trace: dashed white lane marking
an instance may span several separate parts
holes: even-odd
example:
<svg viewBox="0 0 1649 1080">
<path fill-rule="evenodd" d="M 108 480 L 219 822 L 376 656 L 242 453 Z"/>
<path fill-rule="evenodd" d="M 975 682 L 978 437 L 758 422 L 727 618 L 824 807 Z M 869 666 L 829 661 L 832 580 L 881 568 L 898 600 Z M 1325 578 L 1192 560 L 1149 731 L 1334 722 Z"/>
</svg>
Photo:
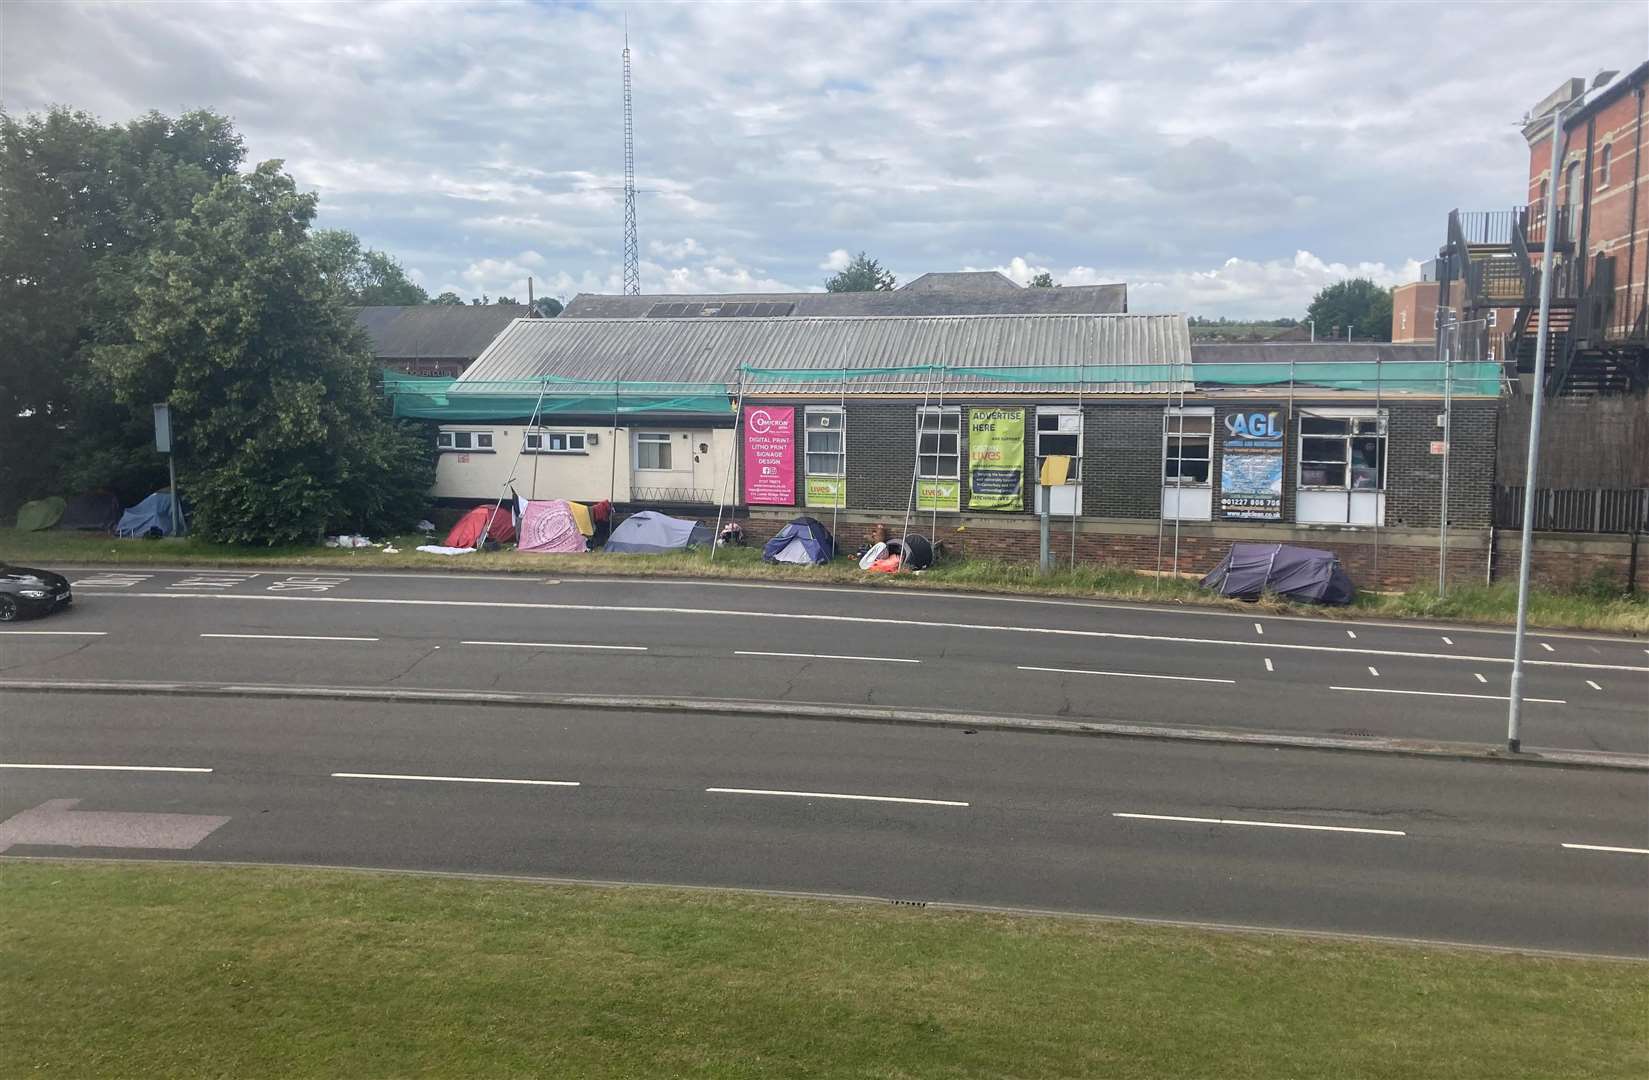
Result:
<svg viewBox="0 0 1649 1080">
<path fill-rule="evenodd" d="M 1379 672 L 1377 668 L 1372 665 L 1368 666 L 1368 670 L 1371 676 L 1375 677 L 1379 677 Z"/>
<path fill-rule="evenodd" d="M 1548 652 L 1556 652 L 1551 645 L 1545 642 L 1540 642 L 1541 647 Z"/>
<path fill-rule="evenodd" d="M 1392 694 L 1505 701 L 1509 700 L 1509 696 L 1395 689 L 1363 687 L 1331 686 L 1330 689 L 1338 691 Z M 1547 699 L 1524 697 L 1525 702 L 1546 704 L 1567 705 L 1566 699 Z"/>
<path fill-rule="evenodd" d="M 1447 636 L 1442 636 L 1441 640 L 1446 644 L 1452 646 L 1454 643 L 1451 637 Z"/>
<path fill-rule="evenodd" d="M 473 640 L 462 640 L 459 644 L 475 646 L 507 646 L 552 649 L 578 649 L 620 651 L 648 651 L 648 646 L 620 645 L 508 641 Z"/>
<path fill-rule="evenodd" d="M 1562 847 L 1566 849 L 1628 854 L 1649 855 L 1649 849 L 1572 843 L 1562 843 Z"/>
<path fill-rule="evenodd" d="M 1588 686 L 1597 691 L 1601 691 L 1602 687 L 1596 682 L 1588 679 L 1586 682 Z"/>
<path fill-rule="evenodd" d="M 212 768 L 164 766 L 77 764 L 8 763 L 0 763 L 0 768 L 8 769 L 90 771 L 151 772 L 161 773 L 212 773 Z"/>
<path fill-rule="evenodd" d="M 50 630 L 2 630 L 0 634 L 27 636 L 106 636 L 107 632 L 97 631 L 72 631 Z"/>
<path fill-rule="evenodd" d="M 1263 625 L 1258 622 L 1254 622 L 1254 628 L 1257 634 L 1263 636 L 1264 632 Z"/>
<path fill-rule="evenodd" d="M 969 807 L 969 802 L 959 801 L 872 795 L 762 789 L 750 789 L 712 787 L 704 789 L 709 793 L 810 798 L 958 807 Z"/>
<path fill-rule="evenodd" d="M 1349 638 L 1355 640 L 1357 637 L 1355 631 L 1347 629 L 1346 633 Z"/>
<path fill-rule="evenodd" d="M 580 787 L 580 782 L 551 780 L 467 777 L 430 775 L 336 772 L 329 774 L 335 778 L 419 781 L 561 787 Z"/>
<path fill-rule="evenodd" d="M 1269 658 L 1265 658 L 1264 661 L 1265 667 L 1268 672 L 1274 671 L 1273 661 Z"/>
<path fill-rule="evenodd" d="M 1478 682 L 1481 683 L 1486 684 L 1488 681 L 1484 675 L 1480 673 L 1473 673 Z"/>
<path fill-rule="evenodd" d="M 273 595 L 258 593 L 198 593 L 152 592 L 102 594 L 107 599 L 163 599 L 177 601 L 255 602 L 450 607 L 512 610 L 592 612 L 606 614 L 646 614 L 736 618 L 741 620 L 775 619 L 931 629 L 1030 634 L 1104 640 L 1156 641 L 1208 646 L 1278 648 L 1287 650 L 1511 664 L 1511 657 L 1474 656 L 1342 646 L 1263 642 L 1050 627 L 983 624 L 814 613 L 702 608 L 509 601 L 492 601 Z M 1526 664 L 1569 668 L 1649 673 L 1649 666 L 1552 661 L 1526 660 Z"/>
<path fill-rule="evenodd" d="M 1405 831 L 1358 827 L 1338 826 L 1236 819 L 1223 819 L 1185 816 L 1118 812 L 1111 815 L 1117 818 L 1203 824 L 1208 824 L 1343 833 L 1394 836 L 1407 836 Z"/>
<path fill-rule="evenodd" d="M 880 662 L 919 664 L 921 660 L 902 658 L 852 655 L 743 650 L 735 650 L 733 655 L 771 657 Z"/>
<path fill-rule="evenodd" d="M 1235 684 L 1235 679 L 1126 672 L 1060 668 L 1020 665 L 1017 669 L 1025 671 L 1132 678 L 1226 684 Z"/>
<path fill-rule="evenodd" d="M 200 633 L 200 638 L 227 639 L 267 640 L 317 641 L 338 642 L 379 642 L 379 637 L 322 636 L 318 635 L 262 634 L 238 633 Z"/>
</svg>

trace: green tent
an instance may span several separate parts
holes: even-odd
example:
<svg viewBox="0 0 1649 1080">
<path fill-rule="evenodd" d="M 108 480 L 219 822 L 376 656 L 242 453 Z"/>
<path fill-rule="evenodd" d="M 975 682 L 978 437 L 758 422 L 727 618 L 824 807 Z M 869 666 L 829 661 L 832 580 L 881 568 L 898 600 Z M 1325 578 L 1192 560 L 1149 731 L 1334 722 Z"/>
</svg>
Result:
<svg viewBox="0 0 1649 1080">
<path fill-rule="evenodd" d="M 55 525 L 63 516 L 66 506 L 66 499 L 56 496 L 25 503 L 19 509 L 17 519 L 17 528 L 22 531 L 40 531 L 48 529 Z"/>
</svg>

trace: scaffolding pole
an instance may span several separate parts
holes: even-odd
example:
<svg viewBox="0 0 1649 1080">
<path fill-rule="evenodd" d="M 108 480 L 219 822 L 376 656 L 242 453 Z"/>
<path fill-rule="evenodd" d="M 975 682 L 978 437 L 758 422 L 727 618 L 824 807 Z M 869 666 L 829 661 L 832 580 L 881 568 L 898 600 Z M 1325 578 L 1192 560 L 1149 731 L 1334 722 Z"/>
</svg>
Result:
<svg viewBox="0 0 1649 1080">
<path fill-rule="evenodd" d="M 928 383 L 926 387 L 919 417 L 910 493 L 901 534 L 899 571 L 903 573 L 908 557 L 908 530 L 912 510 L 915 506 L 920 473 L 922 439 L 933 386 L 933 372 L 930 368 Z M 939 422 L 936 428 L 936 463 L 939 457 L 939 446 L 942 441 L 942 415 L 935 417 Z M 958 459 L 960 472 L 960 424 L 958 430 Z"/>
<path fill-rule="evenodd" d="M 525 432 L 523 432 L 509 475 L 503 483 L 499 496 L 475 545 L 475 549 L 481 548 L 490 534 L 491 529 L 504 499 L 504 494 L 512 488 L 515 481 L 520 459 L 525 447 Z M 547 382 L 541 382 L 540 389 L 528 427 L 536 427 L 539 421 L 542 403 L 547 387 Z"/>
<path fill-rule="evenodd" d="M 840 545 L 838 530 L 839 511 L 845 499 L 846 473 L 845 465 L 846 457 L 846 384 L 847 378 L 844 367 L 844 373 L 839 381 L 839 406 L 841 414 L 841 423 L 839 434 L 841 442 L 839 459 L 841 463 L 839 476 L 840 487 L 832 499 L 832 524 L 833 558 Z M 805 410 L 804 410 L 804 505 L 806 501 L 805 478 L 807 472 L 806 455 Z"/>
<path fill-rule="evenodd" d="M 742 450 L 741 433 L 744 373 L 741 366 L 736 389 L 734 420 L 728 466 L 725 477 L 724 483 L 718 496 L 718 510 L 716 530 L 712 540 L 710 560 L 713 564 L 720 543 L 724 508 L 731 491 L 736 508 L 736 494 L 733 490 L 735 483 L 734 468 Z"/>
<path fill-rule="evenodd" d="M 1177 581 L 1179 573 L 1180 531 L 1183 512 L 1181 502 L 1183 495 L 1183 443 L 1185 408 L 1185 378 L 1180 378 L 1179 383 L 1179 403 L 1177 407 L 1176 441 L 1177 464 L 1175 479 L 1175 511 L 1174 526 L 1173 573 Z M 1212 431 L 1210 432 L 1210 468 L 1211 462 Z"/>
<path fill-rule="evenodd" d="M 1074 572 L 1076 560 L 1078 516 L 1084 484 L 1083 457 L 1085 450 L 1085 414 L 1084 401 L 1085 379 L 1085 364 L 1078 363 L 1078 417 L 1079 427 L 1078 436 L 1077 477 L 1076 489 L 1073 493 L 1071 523 L 1070 548 L 1070 569 Z M 1040 471 L 1040 460 L 1036 463 Z"/>
</svg>

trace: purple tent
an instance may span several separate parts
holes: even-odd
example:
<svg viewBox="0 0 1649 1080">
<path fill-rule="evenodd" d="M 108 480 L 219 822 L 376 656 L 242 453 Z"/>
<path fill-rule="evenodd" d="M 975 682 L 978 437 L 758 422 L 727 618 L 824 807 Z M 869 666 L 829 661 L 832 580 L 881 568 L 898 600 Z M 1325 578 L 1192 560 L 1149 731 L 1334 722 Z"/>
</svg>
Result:
<svg viewBox="0 0 1649 1080">
<path fill-rule="evenodd" d="M 1217 589 L 1222 595 L 1255 600 L 1267 591 L 1294 599 L 1336 605 L 1350 604 L 1356 589 L 1333 552 L 1279 544 L 1234 543 L 1226 557 L 1200 582 L 1204 587 Z"/>
</svg>

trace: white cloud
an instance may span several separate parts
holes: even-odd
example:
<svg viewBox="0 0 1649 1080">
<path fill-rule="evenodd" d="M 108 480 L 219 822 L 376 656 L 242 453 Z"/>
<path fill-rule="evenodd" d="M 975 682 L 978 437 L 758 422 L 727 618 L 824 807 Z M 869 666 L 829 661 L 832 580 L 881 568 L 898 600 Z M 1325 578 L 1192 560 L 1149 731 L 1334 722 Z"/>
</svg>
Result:
<svg viewBox="0 0 1649 1080">
<path fill-rule="evenodd" d="M 846 249 L 836 249 L 831 251 L 824 261 L 818 264 L 818 269 L 834 272 L 845 270 L 851 263 L 852 257 Z"/>
<path fill-rule="evenodd" d="M 634 73 L 638 219 L 646 288 L 812 286 L 861 248 L 902 275 L 998 264 L 1019 281 L 1046 267 L 1061 281 L 1087 266 L 1103 280 L 1128 280 L 1132 305 L 1184 306 L 1201 314 L 1292 313 L 1308 284 L 1339 272 L 1300 265 L 1292 252 L 1333 252 L 1347 267 L 1400 268 L 1437 250 L 1448 208 L 1511 206 L 1524 196 L 1528 152 L 1513 122 L 1566 76 L 1637 63 L 1649 23 L 1641 4 L 1570 1 L 1554 21 L 1549 2 L 1443 6 L 1420 37 L 1386 5 L 890 5 L 874 18 L 833 4 L 746 4 L 736 20 L 714 5 L 632 5 L 628 11 Z M 254 160 L 280 156 L 301 185 L 321 193 L 320 224 L 351 229 L 442 283 L 512 292 L 528 273 L 569 288 L 619 289 L 622 215 L 618 74 L 625 10 L 621 5 L 178 3 L 63 2 L 6 4 L 0 44 L 0 98 L 14 115 L 61 103 L 122 121 L 149 109 L 213 108 L 233 117 Z"/>
</svg>

